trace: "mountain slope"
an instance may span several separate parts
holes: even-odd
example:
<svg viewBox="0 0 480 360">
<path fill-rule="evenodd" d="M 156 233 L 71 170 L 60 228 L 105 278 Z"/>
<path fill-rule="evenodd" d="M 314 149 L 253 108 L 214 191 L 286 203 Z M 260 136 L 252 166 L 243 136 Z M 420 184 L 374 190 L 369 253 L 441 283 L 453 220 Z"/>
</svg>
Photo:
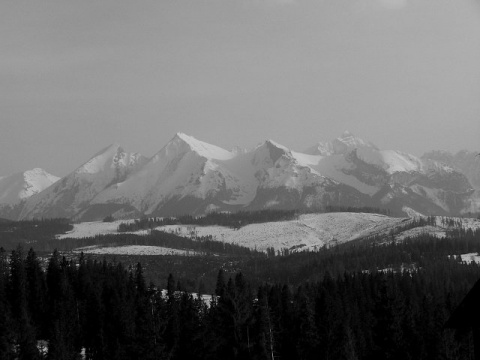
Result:
<svg viewBox="0 0 480 360">
<path fill-rule="evenodd" d="M 60 179 L 60 178 L 53 175 L 40 168 L 36 168 L 34 169 L 4 177 L 0 177 L 0 217 L 3 217 L 13 219 L 17 217 L 23 203 L 32 196 L 39 193 Z"/>
<path fill-rule="evenodd" d="M 454 154 L 444 151 L 432 151 L 423 155 L 422 158 L 428 161 L 433 161 L 444 164 L 449 167 L 465 175 L 469 182 L 473 186 L 473 191 L 467 200 L 466 203 L 465 211 L 476 213 L 480 212 L 480 157 L 478 152 L 474 152 L 463 150 Z"/>
<path fill-rule="evenodd" d="M 139 154 L 135 153 L 127 153 L 118 144 L 113 144 L 94 155 L 93 157 L 73 172 L 40 193 L 28 199 L 20 215 L 20 218 L 47 217 L 67 217 L 72 218 L 81 217 L 82 212 L 88 211 L 91 200 L 103 190 L 111 185 L 125 180 L 127 176 L 136 171 L 145 163 L 146 158 Z"/>
<path fill-rule="evenodd" d="M 94 155 L 91 159 L 55 184 L 29 199 L 21 211 L 20 218 L 45 217 L 71 217 L 84 220 L 99 219 L 112 214 L 117 217 L 150 216 L 168 216 L 182 214 L 202 214 L 209 211 L 255 210 L 268 208 L 291 209 L 323 209 L 327 206 L 343 206 L 388 208 L 395 214 L 404 214 L 404 207 L 423 214 L 456 215 L 469 211 L 479 211 L 480 201 L 468 179 L 460 169 L 434 158 L 420 158 L 396 150 L 381 150 L 373 144 L 346 132 L 333 141 L 317 144 L 303 153 L 293 151 L 269 139 L 250 150 L 227 150 L 201 141 L 182 133 L 176 134 L 162 149 L 149 159 L 135 153 L 126 153 L 119 145 L 112 145 Z"/>
<path fill-rule="evenodd" d="M 323 173 L 374 197 L 380 205 L 394 209 L 398 212 L 406 205 L 420 212 L 428 214 L 459 214 L 465 212 L 467 208 L 472 208 L 471 201 L 473 191 L 468 179 L 461 171 L 441 162 L 426 158 L 419 158 L 403 152 L 392 150 L 380 150 L 373 144 L 356 137 L 349 132 L 345 132 L 342 136 L 330 142 L 311 147 L 308 151 L 312 154 L 320 154 L 325 153 L 324 149 L 330 149 L 330 153 L 323 162 L 319 162 L 316 166 L 320 169 L 323 165 Z M 368 172 L 358 170 L 368 168 L 360 163 L 369 164 L 377 168 L 370 168 Z M 343 160 L 340 155 L 345 155 Z M 349 177 L 344 176 L 349 173 Z"/>
</svg>

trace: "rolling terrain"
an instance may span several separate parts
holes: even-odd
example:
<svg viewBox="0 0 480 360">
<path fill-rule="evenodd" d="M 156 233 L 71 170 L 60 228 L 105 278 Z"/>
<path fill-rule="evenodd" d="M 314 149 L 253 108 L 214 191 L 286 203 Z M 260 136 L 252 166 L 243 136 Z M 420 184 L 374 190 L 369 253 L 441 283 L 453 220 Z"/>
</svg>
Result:
<svg viewBox="0 0 480 360">
<path fill-rule="evenodd" d="M 457 218 L 433 217 L 433 223 L 427 224 L 414 224 L 419 218 L 396 218 L 378 214 L 364 213 L 340 213 L 303 214 L 294 220 L 270 222 L 246 225 L 237 229 L 221 226 L 170 225 L 153 228 L 155 230 L 191 238 L 211 236 L 213 240 L 238 245 L 263 252 L 271 248 L 278 252 L 286 249 L 290 251 L 314 251 L 324 247 L 328 247 L 376 236 L 381 236 L 389 241 L 393 239 L 400 241 L 408 237 L 414 237 L 420 234 L 430 234 L 440 238 L 445 237 L 447 230 L 455 227 L 475 230 L 480 228 L 480 220 L 471 218 Z M 57 236 L 58 240 L 74 238 L 80 239 L 100 235 L 114 235 L 122 221 L 118 220 L 110 223 L 104 222 L 88 222 L 75 224 L 72 230 L 64 234 Z M 151 230 L 139 230 L 130 234 L 147 235 Z M 105 253 L 112 252 L 109 248 Z M 97 248 L 96 253 L 102 253 Z"/>
</svg>

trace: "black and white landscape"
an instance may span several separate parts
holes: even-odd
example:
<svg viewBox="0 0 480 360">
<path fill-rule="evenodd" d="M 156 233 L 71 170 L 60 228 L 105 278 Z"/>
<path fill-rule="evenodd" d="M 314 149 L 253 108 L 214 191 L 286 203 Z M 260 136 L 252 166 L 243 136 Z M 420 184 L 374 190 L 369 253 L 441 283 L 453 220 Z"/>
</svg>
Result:
<svg viewBox="0 0 480 360">
<path fill-rule="evenodd" d="M 480 360 L 480 1 L 476 0 L 172 0 L 23 1 L 0 1 L 0 360 Z"/>
</svg>

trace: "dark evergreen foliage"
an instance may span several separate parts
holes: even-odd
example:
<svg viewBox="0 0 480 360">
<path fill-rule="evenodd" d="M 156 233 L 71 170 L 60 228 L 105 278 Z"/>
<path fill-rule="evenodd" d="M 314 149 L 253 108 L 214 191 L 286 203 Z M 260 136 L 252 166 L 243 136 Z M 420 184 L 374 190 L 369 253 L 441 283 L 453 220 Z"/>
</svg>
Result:
<svg viewBox="0 0 480 360">
<path fill-rule="evenodd" d="M 56 219 L 26 220 L 22 221 L 0 221 L 0 246 L 6 249 L 15 249 L 19 243 L 31 246 L 34 244 L 41 243 L 48 240 L 52 240 L 56 234 L 62 234 L 73 229 L 73 227 L 68 219 L 60 218 Z"/>
<path fill-rule="evenodd" d="M 36 345 L 38 340 L 47 340 L 48 346 L 47 359 L 76 359 L 83 350 L 87 359 L 378 359 L 469 359 L 472 350 L 468 334 L 455 340 L 455 332 L 443 328 L 445 321 L 480 274 L 480 269 L 475 265 L 458 264 L 454 259 L 430 264 L 429 268 L 400 272 L 357 272 L 334 276 L 327 272 L 317 281 L 304 283 L 297 287 L 278 284 L 264 283 L 254 291 L 248 279 L 240 272 L 227 280 L 223 271 L 218 273 L 214 298 L 209 307 L 188 293 L 175 290 L 175 280 L 171 274 L 167 282 L 167 293 L 162 293 L 153 284 L 146 286 L 141 263 L 128 270 L 119 263 L 86 259 L 82 256 L 76 261 L 68 261 L 57 252 L 53 254 L 45 271 L 40 268 L 32 250 L 26 256 L 20 247 L 8 256 L 0 250 L 0 355 L 2 359 L 42 359 Z"/>
<path fill-rule="evenodd" d="M 223 270 L 210 275 L 214 280 L 201 283 L 208 291 L 215 294 L 209 307 L 188 292 L 200 286 L 198 281 L 189 282 L 188 278 L 165 274 L 157 282 L 168 290 L 163 292 L 153 284 L 147 285 L 145 278 L 148 267 L 137 262 L 127 268 L 119 262 L 82 256 L 77 259 L 68 259 L 55 250 L 44 268 L 32 249 L 26 253 L 20 246 L 9 254 L 0 248 L 0 359 L 78 359 L 82 351 L 88 359 L 386 359 L 468 359 L 472 357 L 471 335 L 444 329 L 445 322 L 480 275 L 480 266 L 461 262 L 455 255 L 480 251 L 480 231 L 451 228 L 445 240 L 423 234 L 400 243 L 378 238 L 308 253 L 296 253 L 285 256 L 260 256 L 253 253 L 234 258 L 215 257 Z M 39 340 L 48 342 L 48 350 L 45 356 L 36 348 Z M 205 275 L 209 269 L 194 268 L 200 275 Z"/>
</svg>

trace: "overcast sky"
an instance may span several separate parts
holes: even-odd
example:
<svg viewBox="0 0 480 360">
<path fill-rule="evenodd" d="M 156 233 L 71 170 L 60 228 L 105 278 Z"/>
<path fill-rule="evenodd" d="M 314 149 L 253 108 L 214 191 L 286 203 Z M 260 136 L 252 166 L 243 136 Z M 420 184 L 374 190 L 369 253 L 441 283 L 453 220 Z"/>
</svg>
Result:
<svg viewBox="0 0 480 360">
<path fill-rule="evenodd" d="M 225 148 L 235 146 L 252 147 L 266 139 L 272 139 L 295 150 L 303 150 L 321 140 L 331 140 L 347 129 L 382 148 L 408 151 L 418 156 L 431 149 L 456 150 L 480 150 L 480 2 L 476 0 L 132 0 L 48 0 L 40 1 L 2 0 L 0 6 L 0 176 L 39 167 L 59 176 L 66 175 L 102 148 L 114 142 L 150 157 L 180 131 Z"/>
</svg>

